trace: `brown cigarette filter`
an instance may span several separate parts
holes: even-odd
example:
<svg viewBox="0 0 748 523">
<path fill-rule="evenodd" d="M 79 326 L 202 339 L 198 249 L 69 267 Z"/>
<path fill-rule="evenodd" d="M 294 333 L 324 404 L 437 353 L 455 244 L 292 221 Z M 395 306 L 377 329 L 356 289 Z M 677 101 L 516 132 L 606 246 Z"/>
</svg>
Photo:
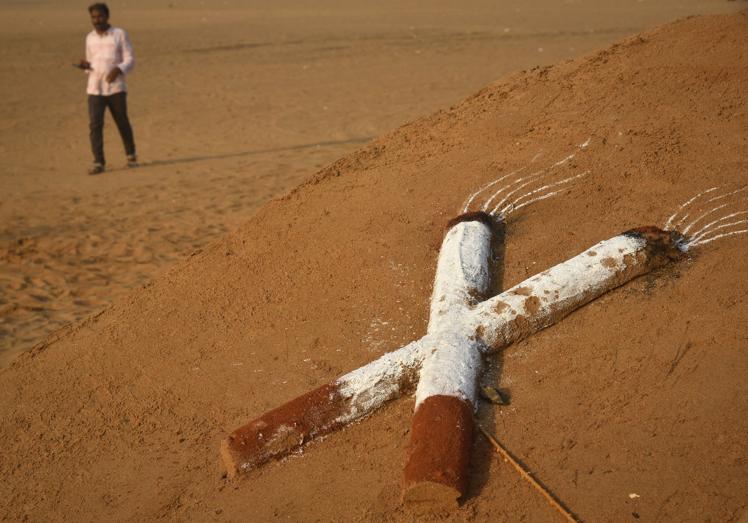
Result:
<svg viewBox="0 0 748 523">
<path fill-rule="evenodd" d="M 455 507 L 467 490 L 469 479 L 469 463 L 474 429 L 473 410 L 469 403 L 457 397 L 442 395 L 435 395 L 424 400 L 417 408 L 413 417 L 410 444 L 404 476 L 403 489 L 403 502 L 416 508 L 428 508 Z"/>
</svg>

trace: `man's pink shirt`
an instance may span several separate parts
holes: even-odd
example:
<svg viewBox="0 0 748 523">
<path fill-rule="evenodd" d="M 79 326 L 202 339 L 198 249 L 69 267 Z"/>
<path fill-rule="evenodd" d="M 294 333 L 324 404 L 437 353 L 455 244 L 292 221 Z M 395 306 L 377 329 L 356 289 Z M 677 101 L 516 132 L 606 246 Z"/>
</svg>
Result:
<svg viewBox="0 0 748 523">
<path fill-rule="evenodd" d="M 110 27 L 105 33 L 100 35 L 94 30 L 89 33 L 86 38 L 86 60 L 92 65 L 88 73 L 87 95 L 102 95 L 106 96 L 126 91 L 125 77 L 133 69 L 135 60 L 131 43 L 125 30 L 114 27 Z M 116 66 L 123 72 L 113 83 L 106 82 L 106 76 Z"/>
</svg>

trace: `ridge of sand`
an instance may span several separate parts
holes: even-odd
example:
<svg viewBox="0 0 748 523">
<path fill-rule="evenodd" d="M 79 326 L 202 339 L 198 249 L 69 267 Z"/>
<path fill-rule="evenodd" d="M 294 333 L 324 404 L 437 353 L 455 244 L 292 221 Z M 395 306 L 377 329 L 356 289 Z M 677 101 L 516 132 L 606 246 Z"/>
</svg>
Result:
<svg viewBox="0 0 748 523">
<path fill-rule="evenodd" d="M 320 172 L 313 180 L 267 205 L 235 232 L 104 311 L 20 357 L 0 375 L 3 510 L 10 519 L 132 520 L 177 519 L 411 520 L 397 502 L 412 400 L 400 400 L 371 418 L 309 447 L 302 456 L 272 464 L 233 484 L 222 478 L 218 465 L 218 442 L 225 433 L 258 414 L 423 333 L 435 260 L 443 226 L 473 189 L 541 154 L 555 159 L 591 136 L 590 151 L 571 168 L 593 171 L 587 183 L 575 186 L 564 197 L 539 204 L 511 223 L 504 263 L 496 285 L 506 287 L 629 227 L 662 222 L 682 201 L 710 185 L 738 186 L 747 182 L 748 15 L 689 18 L 627 40 L 582 59 L 518 73 L 485 88 L 462 103 L 402 127 Z M 479 413 L 484 423 L 584 520 L 738 520 L 747 503 L 748 345 L 745 334 L 748 240 L 716 242 L 669 271 L 637 281 L 589 305 L 552 328 L 508 349 L 495 363 L 493 379 L 513 392 L 510 408 Z M 480 442 L 475 447 L 471 496 L 454 517 L 467 521 L 550 519 L 554 514 Z"/>
</svg>

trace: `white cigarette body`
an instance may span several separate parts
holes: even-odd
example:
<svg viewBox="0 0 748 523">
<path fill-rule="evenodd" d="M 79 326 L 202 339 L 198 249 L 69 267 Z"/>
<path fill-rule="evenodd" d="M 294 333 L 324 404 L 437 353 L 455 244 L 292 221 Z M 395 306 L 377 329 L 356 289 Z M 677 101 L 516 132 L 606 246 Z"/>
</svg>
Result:
<svg viewBox="0 0 748 523">
<path fill-rule="evenodd" d="M 471 316 L 473 333 L 480 340 L 482 349 L 489 351 L 499 350 L 529 335 L 553 324 L 580 307 L 611 290 L 635 278 L 671 261 L 681 258 L 683 254 L 677 247 L 678 233 L 662 231 L 654 227 L 641 227 L 600 242 L 578 255 L 520 283 L 500 294 L 478 305 Z"/>
<path fill-rule="evenodd" d="M 486 295 L 490 287 L 490 268 L 492 227 L 481 221 L 471 220 L 456 223 L 445 235 L 439 255 L 433 292 L 428 330 L 431 348 L 423 363 L 416 395 L 416 408 L 428 397 L 440 394 L 456 396 L 473 403 L 475 395 L 475 381 L 467 375 L 480 373 L 480 352 L 475 352 L 476 344 L 468 338 L 472 310 Z"/>
<path fill-rule="evenodd" d="M 416 394 L 416 402 L 410 434 L 410 442 L 403 483 L 403 500 L 408 503 L 443 501 L 448 505 L 454 505 L 467 487 L 470 452 L 472 444 L 476 384 L 482 369 L 482 357 L 478 341 L 471 333 L 472 308 L 482 300 L 490 288 L 490 260 L 494 225 L 488 215 L 476 216 L 470 215 L 463 217 L 446 232 L 439 255 L 431 304 L 431 312 L 428 331 L 430 347 L 423 362 Z"/>
</svg>

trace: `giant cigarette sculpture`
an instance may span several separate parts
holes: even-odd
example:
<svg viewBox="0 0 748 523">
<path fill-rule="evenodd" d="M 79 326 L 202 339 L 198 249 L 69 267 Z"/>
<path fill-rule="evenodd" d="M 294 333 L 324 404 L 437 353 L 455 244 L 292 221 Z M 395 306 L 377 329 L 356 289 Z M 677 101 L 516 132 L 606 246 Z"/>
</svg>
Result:
<svg viewBox="0 0 748 523">
<path fill-rule="evenodd" d="M 230 434 L 221 444 L 221 457 L 230 477 L 256 467 L 271 459 L 283 457 L 314 438 L 328 433 L 369 414 L 385 403 L 411 390 L 417 381 L 422 361 L 431 347 L 429 334 L 409 344 L 266 413 Z M 527 166 L 490 182 L 469 196 L 463 208 L 462 218 L 453 220 L 450 225 L 477 221 L 487 227 L 502 227 L 507 216 L 518 209 L 558 194 L 558 187 L 585 176 L 587 172 L 563 178 L 530 190 L 508 203 L 510 197 L 533 181 L 543 180 L 557 168 L 568 163 L 575 155 L 571 154 L 547 169 L 520 176 L 493 192 L 483 205 L 481 211 L 473 213 L 467 212 L 477 196 L 494 187 L 500 182 L 525 170 Z M 463 269 L 441 263 L 442 270 L 438 270 L 437 280 L 441 286 L 452 289 L 449 304 L 455 304 L 471 290 L 466 287 L 464 293 L 459 293 L 459 285 L 451 283 L 452 274 L 441 274 L 447 268 L 458 274 Z M 488 284 L 487 257 L 491 236 L 483 234 L 474 245 L 483 254 L 472 258 L 477 265 L 484 268 L 485 281 L 481 285 Z M 437 304 L 432 306 L 429 331 L 440 330 L 430 324 L 439 319 L 438 311 L 447 309 Z M 504 196 L 489 213 L 488 208 L 503 192 Z M 440 325 L 446 326 L 449 318 L 444 318 Z M 459 246 L 460 242 L 449 242 L 454 246 Z M 480 287 L 478 294 L 488 289 Z M 588 147 L 586 141 L 579 149 Z"/>
<path fill-rule="evenodd" d="M 551 189 L 580 177 L 585 173 L 528 192 L 505 205 L 508 194 L 490 212 L 466 212 L 450 223 L 439 254 L 427 335 L 331 382 L 270 411 L 231 433 L 221 446 L 222 460 L 231 477 L 292 452 L 312 439 L 335 430 L 370 413 L 388 401 L 406 393 L 418 382 L 409 451 L 404 475 L 403 498 L 406 502 L 454 503 L 467 489 L 469 454 L 472 443 L 476 385 L 482 369 L 482 355 L 500 349 L 557 322 L 576 309 L 636 277 L 684 256 L 689 248 L 727 236 L 748 232 L 737 228 L 747 220 L 726 221 L 747 211 L 739 211 L 714 220 L 689 237 L 675 231 L 647 227 L 635 229 L 601 242 L 578 255 L 535 276 L 490 299 L 484 300 L 489 287 L 491 239 L 510 212 L 559 192 Z M 674 222 L 676 215 L 689 209 L 693 202 L 716 189 L 711 189 L 689 200 L 666 222 L 665 229 L 684 223 L 689 214 Z M 685 230 L 726 206 L 721 204 L 697 217 Z M 515 193 L 520 182 L 540 178 L 536 173 L 513 181 Z M 744 189 L 706 200 L 707 205 Z M 482 206 L 487 210 L 502 188 Z M 475 196 L 471 195 L 463 209 L 467 211 Z M 485 185 L 478 193 L 496 184 Z M 550 167 L 559 166 L 572 156 Z"/>
</svg>

